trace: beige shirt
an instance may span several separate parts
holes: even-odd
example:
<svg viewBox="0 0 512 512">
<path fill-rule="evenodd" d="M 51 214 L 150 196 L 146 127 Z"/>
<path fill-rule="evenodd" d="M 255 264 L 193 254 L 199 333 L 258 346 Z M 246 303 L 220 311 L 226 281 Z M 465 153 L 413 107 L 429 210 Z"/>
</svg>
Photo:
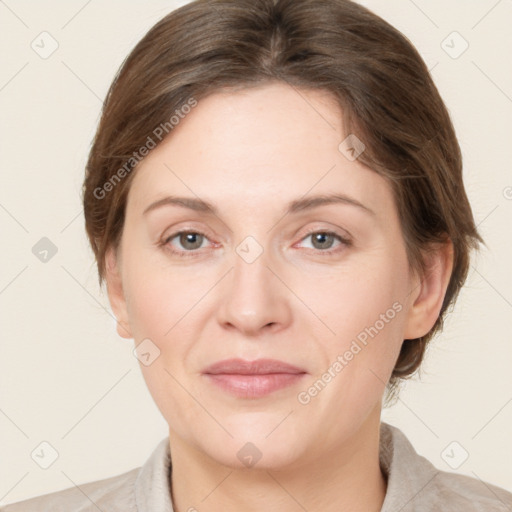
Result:
<svg viewBox="0 0 512 512">
<path fill-rule="evenodd" d="M 422 456 L 418 455 L 403 433 L 395 427 L 382 422 L 381 427 L 380 466 L 388 479 L 386 496 L 380 512 L 512 512 L 512 493 L 474 478 L 438 470 Z M 3 507 L 1 512 L 173 512 L 169 478 L 171 467 L 169 448 L 169 438 L 164 438 L 157 446 L 143 466 L 113 477 L 88 483 L 40 496 Z"/>
</svg>

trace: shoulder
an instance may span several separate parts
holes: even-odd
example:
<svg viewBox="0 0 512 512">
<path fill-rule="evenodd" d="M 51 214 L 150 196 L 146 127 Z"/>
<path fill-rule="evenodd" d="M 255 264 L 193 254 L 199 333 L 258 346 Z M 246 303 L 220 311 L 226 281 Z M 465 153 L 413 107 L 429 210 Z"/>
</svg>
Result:
<svg viewBox="0 0 512 512">
<path fill-rule="evenodd" d="M 70 512 L 95 512 L 99 510 L 120 511 L 127 512 L 136 511 L 133 489 L 140 467 L 119 475 L 79 485 L 14 503 L 1 508 L 0 512 Z"/>
<path fill-rule="evenodd" d="M 434 497 L 431 501 L 433 505 L 439 506 L 444 503 L 444 510 L 464 510 L 468 512 L 510 512 L 512 509 L 512 494 L 503 489 L 473 477 L 438 470 L 433 482 L 435 490 Z M 446 504 L 453 504 L 451 508 L 446 508 Z"/>
<path fill-rule="evenodd" d="M 77 485 L 61 490 L 14 503 L 0 508 L 0 512 L 95 512 L 99 510 L 107 512 L 136 512 L 140 510 L 173 512 L 169 476 L 171 465 L 169 443 L 170 438 L 166 437 L 159 442 L 153 452 L 142 466 L 112 477 Z"/>
<path fill-rule="evenodd" d="M 384 512 L 398 509 L 407 512 L 417 511 L 430 512 L 441 510 L 445 512 L 510 512 L 512 508 L 512 493 L 476 478 L 440 470 L 431 463 L 424 457 L 418 454 L 404 434 L 397 428 L 382 422 L 381 429 L 381 466 L 388 477 L 388 488 L 382 510 Z"/>
</svg>

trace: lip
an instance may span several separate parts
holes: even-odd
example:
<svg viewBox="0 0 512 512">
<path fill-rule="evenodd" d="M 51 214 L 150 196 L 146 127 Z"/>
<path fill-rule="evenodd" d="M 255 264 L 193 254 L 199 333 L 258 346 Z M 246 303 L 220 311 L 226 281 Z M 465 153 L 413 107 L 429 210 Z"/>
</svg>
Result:
<svg viewBox="0 0 512 512">
<path fill-rule="evenodd" d="M 227 359 L 215 363 L 207 367 L 203 372 L 207 374 L 227 374 L 250 375 L 258 375 L 279 373 L 280 374 L 293 374 L 306 373 L 305 370 L 279 360 L 271 359 L 260 359 L 252 361 L 248 361 L 241 359 Z"/>
<path fill-rule="evenodd" d="M 230 359 L 217 362 L 207 367 L 203 372 L 210 382 L 232 395 L 242 398 L 258 398 L 263 397 L 278 390 L 298 383 L 306 375 L 306 371 L 296 366 L 278 360 L 268 359 L 261 359 L 253 361 L 247 361 L 240 359 Z"/>
</svg>

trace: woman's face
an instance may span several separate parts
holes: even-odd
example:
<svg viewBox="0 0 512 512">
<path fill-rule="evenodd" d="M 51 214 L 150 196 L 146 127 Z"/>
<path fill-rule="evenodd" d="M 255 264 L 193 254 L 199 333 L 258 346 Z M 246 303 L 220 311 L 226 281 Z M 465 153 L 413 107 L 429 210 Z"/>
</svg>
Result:
<svg viewBox="0 0 512 512">
<path fill-rule="evenodd" d="M 139 165 L 129 193 L 118 264 L 121 288 L 117 293 L 114 276 L 107 279 L 111 300 L 120 324 L 119 333 L 141 345 L 141 368 L 150 392 L 169 425 L 172 445 L 173 437 L 224 464 L 239 468 L 252 456 L 260 467 L 286 467 L 341 449 L 355 433 L 379 416 L 382 396 L 404 338 L 415 336 L 412 318 L 418 283 L 409 268 L 399 220 L 389 184 L 356 159 L 360 144 L 351 152 L 340 122 L 341 111 L 326 93 L 298 90 L 279 83 L 242 91 L 217 93 L 203 99 Z M 207 367 L 230 358 L 251 361 L 272 358 L 296 368 L 259 367 L 265 375 L 240 375 L 237 368 L 223 368 L 215 377 Z"/>
</svg>

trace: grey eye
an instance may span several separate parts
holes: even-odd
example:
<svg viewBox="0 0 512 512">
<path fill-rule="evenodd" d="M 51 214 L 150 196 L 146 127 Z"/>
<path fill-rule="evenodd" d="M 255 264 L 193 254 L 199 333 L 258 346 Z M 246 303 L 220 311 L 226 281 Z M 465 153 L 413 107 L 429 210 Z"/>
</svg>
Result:
<svg viewBox="0 0 512 512">
<path fill-rule="evenodd" d="M 204 235 L 197 233 L 190 232 L 187 232 L 179 234 L 179 242 L 183 248 L 192 250 L 200 248 L 204 239 Z"/>
<path fill-rule="evenodd" d="M 336 236 L 332 234 L 324 232 L 316 232 L 307 236 L 311 237 L 314 248 L 319 249 L 328 249 L 332 247 L 334 240 Z"/>
</svg>

